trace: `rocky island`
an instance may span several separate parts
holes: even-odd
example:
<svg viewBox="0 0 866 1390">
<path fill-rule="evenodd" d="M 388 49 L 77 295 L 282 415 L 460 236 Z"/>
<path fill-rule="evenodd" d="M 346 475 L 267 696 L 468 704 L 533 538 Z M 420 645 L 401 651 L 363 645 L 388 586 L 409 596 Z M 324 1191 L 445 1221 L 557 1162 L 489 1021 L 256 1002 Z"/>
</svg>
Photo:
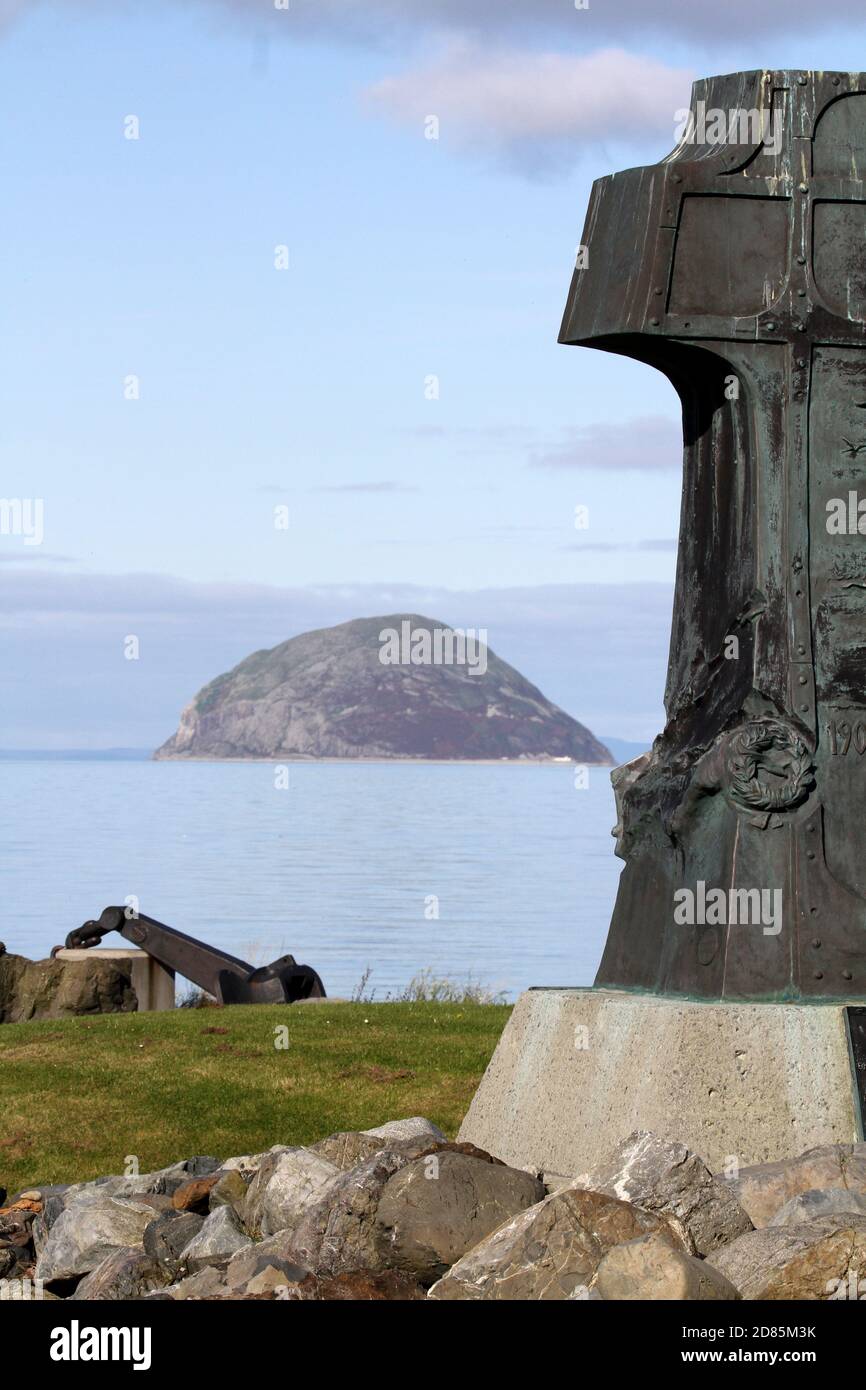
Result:
<svg viewBox="0 0 866 1390">
<path fill-rule="evenodd" d="M 157 759 L 247 759 L 264 758 L 467 760 L 569 760 L 589 764 L 613 764 L 612 754 L 588 729 L 544 697 L 539 690 L 485 645 L 484 633 L 462 632 L 424 616 L 400 614 L 362 619 L 298 635 L 269 650 L 258 651 L 205 686 L 182 712 L 178 731 L 154 753 Z"/>
</svg>

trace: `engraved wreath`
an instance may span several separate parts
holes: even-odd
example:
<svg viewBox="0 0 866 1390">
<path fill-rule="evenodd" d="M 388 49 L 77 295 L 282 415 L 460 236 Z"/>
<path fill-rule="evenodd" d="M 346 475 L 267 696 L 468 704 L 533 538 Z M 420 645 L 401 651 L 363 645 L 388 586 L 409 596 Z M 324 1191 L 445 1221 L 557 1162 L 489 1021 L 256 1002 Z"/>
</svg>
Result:
<svg viewBox="0 0 866 1390">
<path fill-rule="evenodd" d="M 729 795 L 735 803 L 748 810 L 778 811 L 795 807 L 805 799 L 813 784 L 811 752 L 804 740 L 787 724 L 774 720 L 756 720 L 745 724 L 731 735 L 728 746 L 726 762 Z"/>
</svg>

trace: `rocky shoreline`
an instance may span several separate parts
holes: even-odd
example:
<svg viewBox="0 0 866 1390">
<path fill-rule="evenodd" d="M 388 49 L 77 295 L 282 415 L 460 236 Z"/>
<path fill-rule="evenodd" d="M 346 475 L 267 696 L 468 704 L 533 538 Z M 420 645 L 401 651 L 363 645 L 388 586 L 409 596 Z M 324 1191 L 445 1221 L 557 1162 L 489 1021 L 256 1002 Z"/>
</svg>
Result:
<svg viewBox="0 0 866 1390">
<path fill-rule="evenodd" d="M 697 1154 L 645 1131 L 630 1135 L 602 1165 L 580 1175 L 533 1173 L 510 1167 L 471 1144 L 449 1142 L 437 1126 L 417 1116 L 362 1132 L 335 1133 L 308 1147 L 276 1145 L 265 1153 L 227 1158 L 196 1156 L 155 1172 L 0 1194 L 0 1298 L 74 1300 L 569 1300 L 704 1300 L 858 1298 L 861 1285 L 866 1293 L 866 1143 L 827 1145 L 791 1159 L 713 1174 Z"/>
</svg>

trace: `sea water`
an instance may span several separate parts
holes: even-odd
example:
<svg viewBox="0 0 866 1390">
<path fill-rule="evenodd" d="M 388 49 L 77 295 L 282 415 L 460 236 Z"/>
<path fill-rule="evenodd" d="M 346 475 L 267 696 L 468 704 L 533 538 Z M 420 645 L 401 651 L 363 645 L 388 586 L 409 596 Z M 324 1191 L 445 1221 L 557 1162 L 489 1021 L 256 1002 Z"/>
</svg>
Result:
<svg viewBox="0 0 866 1390">
<path fill-rule="evenodd" d="M 603 948 L 621 866 L 613 850 L 614 807 L 608 768 L 590 768 L 588 787 L 569 765 L 358 763 L 173 762 L 31 759 L 0 763 L 0 848 L 3 890 L 0 936 L 8 949 L 37 959 L 108 904 L 125 904 L 259 965 L 287 952 L 318 970 L 329 994 L 351 996 L 366 973 L 365 995 L 379 1000 L 399 995 L 419 972 L 478 984 L 511 1000 L 528 985 L 590 985 Z M 105 944 L 124 944 L 114 935 Z"/>
</svg>

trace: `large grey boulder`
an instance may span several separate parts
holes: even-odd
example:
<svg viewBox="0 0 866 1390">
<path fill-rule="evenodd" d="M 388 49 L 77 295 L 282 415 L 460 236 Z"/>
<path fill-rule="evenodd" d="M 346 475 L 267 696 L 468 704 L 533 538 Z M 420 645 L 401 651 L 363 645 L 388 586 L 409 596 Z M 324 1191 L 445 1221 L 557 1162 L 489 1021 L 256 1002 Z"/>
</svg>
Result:
<svg viewBox="0 0 866 1390">
<path fill-rule="evenodd" d="M 440 1163 L 444 1153 L 461 1153 L 500 1167 L 499 1162 L 473 1145 L 434 1141 L 426 1131 L 412 1138 L 386 1142 L 385 1146 L 347 1172 L 341 1172 L 333 1183 L 328 1183 L 320 1198 L 306 1209 L 291 1231 L 291 1247 L 294 1257 L 314 1273 L 326 1275 L 366 1270 L 372 1274 L 388 1267 L 390 1252 L 382 1244 L 382 1236 L 376 1217 L 383 1191 L 394 1174 L 413 1161 L 435 1155 Z"/>
<path fill-rule="evenodd" d="M 440 1300 L 502 1301 L 507 1300 L 557 1301 L 586 1296 L 593 1290 L 599 1266 L 608 1249 L 646 1234 L 658 1234 L 677 1250 L 687 1248 L 682 1232 L 664 1218 L 600 1193 L 571 1188 L 552 1194 L 498 1228 L 463 1257 L 430 1291 L 429 1297 Z"/>
<path fill-rule="evenodd" d="M 793 1198 L 808 1191 L 842 1188 L 866 1197 L 866 1143 L 824 1145 L 815 1147 L 795 1158 L 742 1167 L 735 1175 L 718 1175 L 747 1212 L 754 1226 L 758 1228 L 768 1225 L 780 1209 Z"/>
<path fill-rule="evenodd" d="M 787 1225 L 767 1226 L 742 1235 L 728 1246 L 713 1253 L 707 1261 L 733 1283 L 745 1299 L 788 1300 L 824 1300 L 834 1297 L 846 1297 L 850 1278 L 855 1284 L 866 1267 L 866 1217 L 858 1215 L 840 1215 L 817 1218 L 797 1226 Z"/>
<path fill-rule="evenodd" d="M 200 1228 L 180 1253 L 180 1263 L 192 1274 L 208 1265 L 223 1260 L 253 1243 L 232 1208 L 224 1205 L 217 1208 L 205 1218 Z"/>
<path fill-rule="evenodd" d="M 97 1189 L 81 1193 L 68 1203 L 51 1226 L 36 1262 L 36 1276 L 46 1283 L 71 1279 L 91 1272 L 109 1255 L 121 1247 L 142 1246 L 144 1230 L 154 1218 L 153 1207 L 132 1198 L 116 1198 Z"/>
<path fill-rule="evenodd" d="M 390 1178 L 407 1164 L 431 1151 L 438 1152 L 439 1146 L 430 1143 L 427 1136 L 420 1136 L 382 1149 L 348 1172 L 340 1173 L 333 1183 L 329 1183 L 321 1198 L 306 1210 L 291 1232 L 291 1244 L 295 1259 L 316 1274 L 335 1274 L 359 1269 L 380 1270 L 385 1267 L 379 1243 L 379 1231 L 375 1220 L 381 1196 Z"/>
<path fill-rule="evenodd" d="M 596 1290 L 604 1301 L 712 1301 L 737 1300 L 740 1296 L 734 1285 L 711 1265 L 681 1250 L 674 1249 L 668 1240 L 654 1233 L 615 1246 L 606 1253 L 598 1268 Z"/>
<path fill-rule="evenodd" d="M 168 1284 L 172 1277 L 169 1269 L 137 1246 L 116 1249 L 79 1283 L 72 1297 L 76 1300 L 133 1300 L 145 1297 L 149 1293 Z"/>
<path fill-rule="evenodd" d="M 326 1195 L 342 1175 L 340 1169 L 326 1158 L 310 1149 L 301 1147 L 281 1150 L 268 1156 L 251 1182 L 243 1207 L 243 1218 L 246 1228 L 255 1235 L 269 1236 L 281 1230 L 295 1226 L 307 1210 Z"/>
<path fill-rule="evenodd" d="M 447 1151 L 417 1159 L 400 1169 L 385 1184 L 375 1213 L 376 1239 L 382 1264 L 414 1275 L 419 1281 L 431 1283 L 495 1228 L 544 1197 L 544 1187 L 538 1179 L 525 1172 L 459 1153 Z"/>
<path fill-rule="evenodd" d="M 575 1186 L 613 1196 L 677 1221 L 685 1233 L 690 1252 L 705 1255 L 753 1228 L 751 1220 L 729 1188 L 713 1176 L 703 1160 L 682 1144 L 665 1140 L 648 1131 L 635 1131 L 602 1163 L 575 1179 Z"/>
</svg>

